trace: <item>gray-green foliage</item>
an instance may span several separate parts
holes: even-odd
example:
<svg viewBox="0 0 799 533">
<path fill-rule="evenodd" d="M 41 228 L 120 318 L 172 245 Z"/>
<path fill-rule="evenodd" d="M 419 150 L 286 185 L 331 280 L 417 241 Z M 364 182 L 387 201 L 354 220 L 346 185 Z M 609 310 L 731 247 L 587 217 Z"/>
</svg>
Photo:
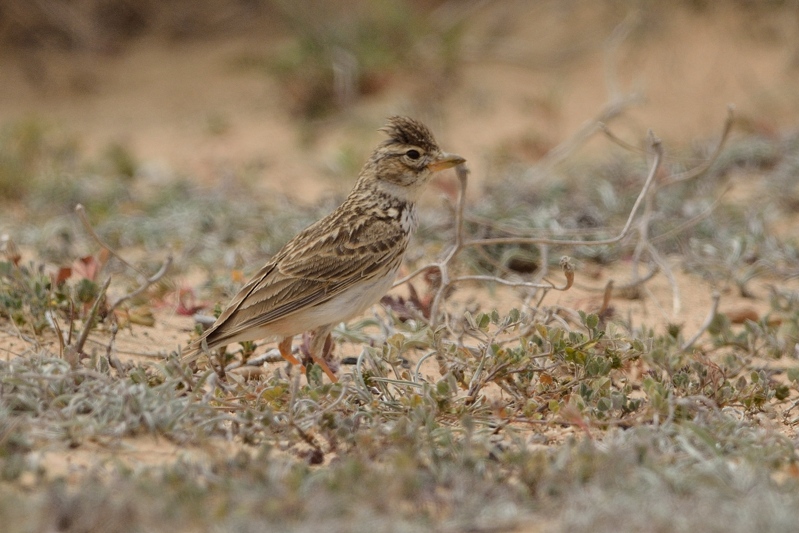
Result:
<svg viewBox="0 0 799 533">
<path fill-rule="evenodd" d="M 0 522 L 10 531 L 103 531 L 111 522 L 118 531 L 258 530 L 409 531 L 509 530 L 540 522 L 560 531 L 789 531 L 797 521 L 796 446 L 783 430 L 796 422 L 790 409 L 797 397 L 796 343 L 799 338 L 799 298 L 788 282 L 799 269 L 793 244 L 768 232 L 756 217 L 721 207 L 680 238 L 667 233 L 702 210 L 691 206 L 716 189 L 740 158 L 710 171 L 707 190 L 678 185 L 657 197 L 663 213 L 679 220 L 654 220 L 653 228 L 667 232 L 664 251 L 685 250 L 685 265 L 716 283 L 743 286 L 766 274 L 784 280 L 770 291 L 771 313 L 738 327 L 719 313 L 700 342 L 688 347 L 679 325 L 660 333 L 595 314 L 553 315 L 547 308 L 501 313 L 490 307 L 449 318 L 446 327 L 431 328 L 413 312 L 392 311 L 351 324 L 338 338 L 357 344 L 358 363 L 341 384 L 307 383 L 278 371 L 248 382 L 231 374 L 221 383 L 212 370 L 202 369 L 195 375 L 172 359 L 149 365 L 120 362 L 107 333 L 114 330 L 114 315 L 103 315 L 93 326 L 98 346 L 73 367 L 56 357 L 55 342 L 3 356 L 0 371 Z M 157 253 L 168 245 L 178 252 L 178 270 L 199 264 L 207 271 L 205 292 L 214 298 L 235 288 L 214 276 L 239 265 L 230 250 L 243 248 L 252 257 L 265 256 L 328 206 L 302 213 L 282 203 L 259 204 L 245 186 L 218 191 L 213 200 L 177 178 L 155 195 L 123 195 L 113 210 L 88 211 L 99 234 L 112 245 Z M 524 228 L 561 225 L 573 229 L 613 226 L 627 213 L 642 165 L 617 160 L 577 196 L 569 183 L 542 195 L 553 205 L 569 200 L 572 211 L 561 216 L 515 185 L 499 185 L 476 209 L 483 217 Z M 6 334 L 52 340 L 53 318 L 65 332 L 97 295 L 87 279 L 57 284 L 43 266 L 5 259 L 0 265 L 0 321 Z M 128 440 L 152 437 L 181 445 L 187 454 L 139 465 L 120 453 L 98 454 L 98 465 L 64 479 L 55 479 L 41 453 L 101 445 L 117 450 Z M 43 216 L 27 226 L 4 220 L 14 239 L 51 259 L 74 260 L 81 230 L 75 223 Z M 499 246 L 485 256 L 470 255 L 468 265 L 488 270 L 518 256 Z M 117 186 L 136 185 L 135 159 L 116 150 Z M 623 247 L 576 251 L 585 259 L 609 260 L 630 251 Z M 103 204 L 109 197 L 88 187 L 69 201 Z M 423 246 L 439 243 L 441 231 L 420 234 Z M 469 232 L 496 231 L 472 220 Z M 424 356 L 438 371 L 415 366 Z M 52 235 L 63 235 L 63 246 L 52 246 Z M 26 201 L 35 205 L 37 192 L 31 188 Z"/>
</svg>

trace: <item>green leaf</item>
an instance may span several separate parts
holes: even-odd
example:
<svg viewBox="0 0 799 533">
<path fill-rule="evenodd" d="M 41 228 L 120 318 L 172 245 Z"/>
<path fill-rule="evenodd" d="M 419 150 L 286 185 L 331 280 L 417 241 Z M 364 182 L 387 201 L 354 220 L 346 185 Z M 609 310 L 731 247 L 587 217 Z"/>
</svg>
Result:
<svg viewBox="0 0 799 533">
<path fill-rule="evenodd" d="M 610 399 L 606 398 L 603 397 L 598 400 L 597 405 L 597 410 L 601 412 L 605 412 L 611 409 L 612 405 Z"/>
<path fill-rule="evenodd" d="M 309 383 L 310 384 L 316 387 L 322 386 L 323 372 L 322 368 L 318 365 L 314 363 L 306 367 L 306 376 Z"/>
<path fill-rule="evenodd" d="M 479 329 L 483 331 L 487 330 L 489 325 L 491 322 L 491 316 L 485 313 L 480 313 L 477 318 L 477 324 Z"/>
</svg>

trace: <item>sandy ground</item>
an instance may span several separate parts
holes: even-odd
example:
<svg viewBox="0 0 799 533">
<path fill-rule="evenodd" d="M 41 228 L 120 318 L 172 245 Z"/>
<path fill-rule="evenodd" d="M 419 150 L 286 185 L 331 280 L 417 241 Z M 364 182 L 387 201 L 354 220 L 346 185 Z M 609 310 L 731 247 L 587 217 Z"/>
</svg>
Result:
<svg viewBox="0 0 799 533">
<path fill-rule="evenodd" d="M 352 182 L 333 182 L 326 171 L 343 149 L 363 145 L 363 156 L 379 138 L 376 130 L 390 114 L 417 112 L 430 123 L 443 146 L 468 158 L 473 172 L 472 196 L 493 179 L 487 156 L 503 147 L 524 151 L 525 139 L 538 139 L 541 147 L 555 147 L 614 99 L 636 91 L 645 99 L 613 125 L 619 135 L 638 143 L 651 128 L 669 144 L 681 146 L 718 136 L 729 104 L 735 104 L 740 121 L 739 127 L 768 134 L 796 127 L 799 111 L 799 18 L 774 13 L 756 16 L 720 3 L 698 12 L 682 8 L 642 14 L 586 2 L 580 10 L 559 9 L 556 2 L 485 3 L 473 18 L 459 75 L 431 100 L 429 79 L 397 79 L 384 90 L 315 125 L 315 134 L 309 143 L 276 82 L 261 72 L 237 70 L 231 66 L 242 56 L 269 54 L 285 43 L 285 36 L 255 32 L 198 42 L 167 42 L 155 37 L 139 40 L 120 53 L 37 51 L 19 55 L 0 50 L 0 121 L 8 122 L 34 116 L 79 139 L 88 153 L 102 150 L 111 142 L 124 142 L 145 164 L 177 170 L 208 184 L 224 179 L 223 169 L 255 165 L 264 194 L 277 190 L 301 203 L 313 201 L 328 190 L 346 191 Z M 646 286 L 651 292 L 645 300 L 614 299 L 615 315 L 636 324 L 682 323 L 687 337 L 699 328 L 710 308 L 710 288 L 697 279 L 678 274 L 680 308 L 675 310 L 673 290 L 662 275 Z M 162 308 L 153 328 L 135 327 L 118 338 L 119 353 L 134 357 L 151 357 L 186 344 L 192 320 Z M 578 286 L 566 293 L 552 293 L 546 303 L 590 311 L 599 308 L 601 294 L 585 287 L 601 288 L 611 278 L 624 282 L 630 265 L 618 264 L 589 279 L 577 272 Z M 744 300 L 733 294 L 722 294 L 721 311 L 750 307 L 758 316 L 769 310 L 765 284 L 753 284 L 757 298 Z M 132 443 L 136 454 L 174 458 L 173 445 L 146 441 Z M 85 448 L 53 461 L 54 468 L 79 468 L 94 451 Z M 614 46 L 610 35 L 628 19 L 631 32 Z M 20 341 L 10 337 L 0 340 L 9 353 L 17 353 Z M 221 120 L 226 125 L 222 133 L 213 133 L 211 123 Z M 602 144 L 594 141 L 587 149 L 601 150 Z M 497 38 L 495 27 L 504 24 L 504 32 Z M 530 153 L 531 163 L 542 154 Z"/>
<path fill-rule="evenodd" d="M 718 135 L 729 104 L 735 104 L 740 128 L 768 133 L 796 126 L 799 112 L 799 26 L 797 18 L 775 11 L 763 15 L 718 5 L 701 10 L 678 8 L 639 12 L 587 1 L 575 9 L 559 7 L 557 2 L 534 3 L 517 1 L 484 5 L 470 16 L 458 76 L 443 88 L 426 79 L 400 76 L 384 90 L 314 125 L 315 133 L 309 143 L 304 127 L 289 110 L 280 85 L 263 72 L 234 68 L 240 57 L 267 57 L 286 44 L 287 37 L 272 28 L 202 41 L 174 42 L 155 37 L 143 38 L 117 54 L 44 50 L 0 54 L 0 116 L 5 123 L 33 116 L 78 139 L 88 153 L 104 150 L 112 141 L 125 144 L 147 165 L 186 173 L 204 184 L 226 179 L 224 170 L 255 166 L 264 194 L 277 190 L 301 203 L 314 201 L 328 190 L 346 191 L 352 181 L 332 181 L 327 170 L 341 151 L 358 145 L 363 157 L 380 137 L 376 130 L 388 114 L 419 112 L 432 126 L 444 148 L 466 156 L 472 170 L 470 194 L 475 197 L 492 178 L 487 157 L 501 148 L 529 154 L 531 163 L 544 154 L 529 150 L 528 139 L 536 139 L 542 151 L 564 141 L 612 100 L 636 93 L 643 99 L 613 124 L 615 132 L 636 143 L 652 128 L 670 146 L 686 146 L 696 139 L 712 139 Z M 699 327 L 710 308 L 710 289 L 700 281 L 680 274 L 678 309 L 671 289 L 662 277 L 647 286 L 653 293 L 642 301 L 615 301 L 617 315 L 635 322 L 684 323 L 687 332 Z M 583 290 L 587 284 L 599 289 L 610 278 L 623 283 L 630 267 L 617 265 L 593 281 L 578 273 L 578 287 L 567 293 L 550 295 L 552 303 L 587 311 L 598 307 L 600 293 Z M 154 330 L 133 330 L 135 342 L 157 336 L 160 349 L 171 350 L 184 343 L 191 321 L 164 309 Z M 731 293 L 722 297 L 721 309 L 753 308 L 758 314 L 768 310 L 765 298 L 740 301 Z M 750 194 L 744 183 L 728 194 Z M 212 131 L 214 120 L 225 123 L 222 133 Z M 601 150 L 605 141 L 593 141 L 587 149 Z M 429 96 L 431 86 L 439 91 L 435 98 Z M 452 180 L 451 174 L 437 179 Z"/>
</svg>

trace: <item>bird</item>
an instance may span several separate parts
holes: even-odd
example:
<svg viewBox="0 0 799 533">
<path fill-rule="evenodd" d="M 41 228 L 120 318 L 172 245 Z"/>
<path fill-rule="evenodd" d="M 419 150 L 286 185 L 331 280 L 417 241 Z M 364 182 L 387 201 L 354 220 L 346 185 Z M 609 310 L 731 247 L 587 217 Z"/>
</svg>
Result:
<svg viewBox="0 0 799 533">
<path fill-rule="evenodd" d="M 339 207 L 292 238 L 248 281 L 228 304 L 212 326 L 190 344 L 181 359 L 186 363 L 193 363 L 201 354 L 233 343 L 263 339 L 276 340 L 282 357 L 296 366 L 301 363 L 291 354 L 294 335 L 312 331 L 309 354 L 333 383 L 338 378 L 327 364 L 324 351 L 331 345 L 327 339 L 335 326 L 361 314 L 380 299 L 392 286 L 405 254 L 409 241 L 417 226 L 417 204 L 425 185 L 435 173 L 465 163 L 464 157 L 442 151 L 428 127 L 418 120 L 403 116 L 391 116 L 381 131 L 388 136 L 372 153 L 362 168 L 351 192 Z"/>
</svg>

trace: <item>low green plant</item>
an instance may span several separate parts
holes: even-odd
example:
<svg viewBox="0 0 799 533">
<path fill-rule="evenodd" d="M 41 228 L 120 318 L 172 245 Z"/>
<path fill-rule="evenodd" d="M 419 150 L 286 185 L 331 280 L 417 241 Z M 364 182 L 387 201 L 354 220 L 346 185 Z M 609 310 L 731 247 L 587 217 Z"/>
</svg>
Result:
<svg viewBox="0 0 799 533">
<path fill-rule="evenodd" d="M 85 278 L 72 282 L 57 279 L 57 274 L 46 273 L 44 265 L 38 265 L 31 263 L 27 265 L 18 265 L 10 261 L 0 261 L 0 318 L 10 320 L 20 329 L 38 334 L 50 326 L 54 320 L 64 319 L 68 322 L 79 317 L 84 306 L 94 301 L 98 294 L 98 286 L 91 280 Z"/>
</svg>

